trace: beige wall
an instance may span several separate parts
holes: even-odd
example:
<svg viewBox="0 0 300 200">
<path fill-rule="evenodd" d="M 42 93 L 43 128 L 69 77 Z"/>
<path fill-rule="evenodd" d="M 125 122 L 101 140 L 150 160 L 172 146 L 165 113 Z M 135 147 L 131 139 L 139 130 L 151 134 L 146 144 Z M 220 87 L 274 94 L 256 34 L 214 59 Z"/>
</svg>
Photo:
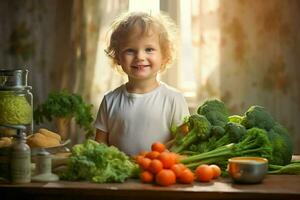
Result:
<svg viewBox="0 0 300 200">
<path fill-rule="evenodd" d="M 232 112 L 242 112 L 247 109 L 250 105 L 257 104 L 265 106 L 273 115 L 278 121 L 287 127 L 293 137 L 295 153 L 300 153 L 300 68 L 299 64 L 300 52 L 300 1 L 294 0 L 287 0 L 283 1 L 279 0 L 231 0 L 229 1 L 220 1 L 221 44 L 220 42 L 221 51 L 220 72 L 222 97 L 230 107 Z"/>
</svg>

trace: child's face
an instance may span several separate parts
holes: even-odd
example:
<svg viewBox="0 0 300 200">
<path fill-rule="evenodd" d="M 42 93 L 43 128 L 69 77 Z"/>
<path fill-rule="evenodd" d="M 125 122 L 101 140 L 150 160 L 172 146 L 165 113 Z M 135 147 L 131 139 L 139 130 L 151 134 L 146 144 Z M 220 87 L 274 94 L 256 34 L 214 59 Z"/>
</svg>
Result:
<svg viewBox="0 0 300 200">
<path fill-rule="evenodd" d="M 118 62 L 121 66 L 123 70 L 128 76 L 130 80 L 137 80 L 156 79 L 157 74 L 161 68 L 163 64 L 163 58 L 159 42 L 158 34 L 147 34 L 141 35 L 139 31 L 138 34 L 131 34 L 129 38 L 121 45 L 119 54 L 118 58 Z"/>
</svg>

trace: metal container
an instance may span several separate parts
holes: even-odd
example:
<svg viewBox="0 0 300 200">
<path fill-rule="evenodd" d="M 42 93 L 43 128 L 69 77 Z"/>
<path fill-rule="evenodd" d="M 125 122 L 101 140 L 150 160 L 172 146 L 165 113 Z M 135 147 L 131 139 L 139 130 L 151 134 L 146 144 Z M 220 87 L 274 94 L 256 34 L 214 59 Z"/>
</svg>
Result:
<svg viewBox="0 0 300 200">
<path fill-rule="evenodd" d="M 0 148 L 0 180 L 4 180 L 8 182 L 10 179 L 10 151 L 10 147 L 4 147 Z"/>
<path fill-rule="evenodd" d="M 33 96 L 31 92 L 32 87 L 27 85 L 28 70 L 24 69 L 16 69 L 10 70 L 4 69 L 0 69 L 0 125 L 22 125 L 26 126 L 25 132 L 28 134 L 32 133 L 33 129 Z M 0 128 L 0 136 L 12 136 L 15 134 L 15 130 L 7 128 Z"/>
<path fill-rule="evenodd" d="M 31 86 L 28 86 L 27 84 L 28 70 L 24 69 L 6 70 L 8 69 L 0 69 L 0 90 L 16 90 L 31 89 Z"/>
<path fill-rule="evenodd" d="M 235 158 L 230 158 L 228 161 L 228 167 L 227 169 L 232 179 L 237 183 L 248 183 L 252 184 L 257 183 L 263 182 L 262 181 L 267 173 L 268 169 L 268 160 L 264 158 L 258 157 L 233 157 Z"/>
</svg>

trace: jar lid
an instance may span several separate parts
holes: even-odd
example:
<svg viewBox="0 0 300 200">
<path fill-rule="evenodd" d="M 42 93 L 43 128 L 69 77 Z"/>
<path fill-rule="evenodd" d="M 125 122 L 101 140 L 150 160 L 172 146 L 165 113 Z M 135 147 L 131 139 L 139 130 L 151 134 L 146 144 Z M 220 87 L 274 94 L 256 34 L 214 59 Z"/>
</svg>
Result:
<svg viewBox="0 0 300 200">
<path fill-rule="evenodd" d="M 31 89 L 32 87 L 27 85 L 27 81 L 28 71 L 27 69 L 15 69 L 11 70 L 5 69 L 0 69 L 0 90 L 16 90 Z"/>
</svg>

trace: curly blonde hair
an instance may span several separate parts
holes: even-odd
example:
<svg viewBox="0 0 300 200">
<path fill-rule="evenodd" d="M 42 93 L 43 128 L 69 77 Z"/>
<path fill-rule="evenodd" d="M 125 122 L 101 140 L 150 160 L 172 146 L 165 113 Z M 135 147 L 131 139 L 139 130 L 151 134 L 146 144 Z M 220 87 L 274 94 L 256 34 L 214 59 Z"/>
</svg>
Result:
<svg viewBox="0 0 300 200">
<path fill-rule="evenodd" d="M 128 12 L 117 17 L 113 22 L 110 29 L 110 36 L 108 42 L 108 46 L 105 51 L 107 55 L 111 58 L 113 65 L 112 65 L 115 69 L 118 65 L 118 58 L 120 51 L 120 47 L 123 42 L 135 31 L 137 27 L 141 29 L 141 35 L 145 35 L 150 34 L 151 31 L 157 33 L 159 38 L 159 42 L 162 54 L 164 60 L 164 64 L 161 68 L 161 72 L 165 70 L 167 65 L 168 65 L 174 60 L 175 56 L 175 46 L 176 42 L 175 37 L 177 31 L 175 23 L 173 22 L 171 18 L 164 14 L 156 14 L 154 15 L 150 13 L 140 12 Z"/>
</svg>

